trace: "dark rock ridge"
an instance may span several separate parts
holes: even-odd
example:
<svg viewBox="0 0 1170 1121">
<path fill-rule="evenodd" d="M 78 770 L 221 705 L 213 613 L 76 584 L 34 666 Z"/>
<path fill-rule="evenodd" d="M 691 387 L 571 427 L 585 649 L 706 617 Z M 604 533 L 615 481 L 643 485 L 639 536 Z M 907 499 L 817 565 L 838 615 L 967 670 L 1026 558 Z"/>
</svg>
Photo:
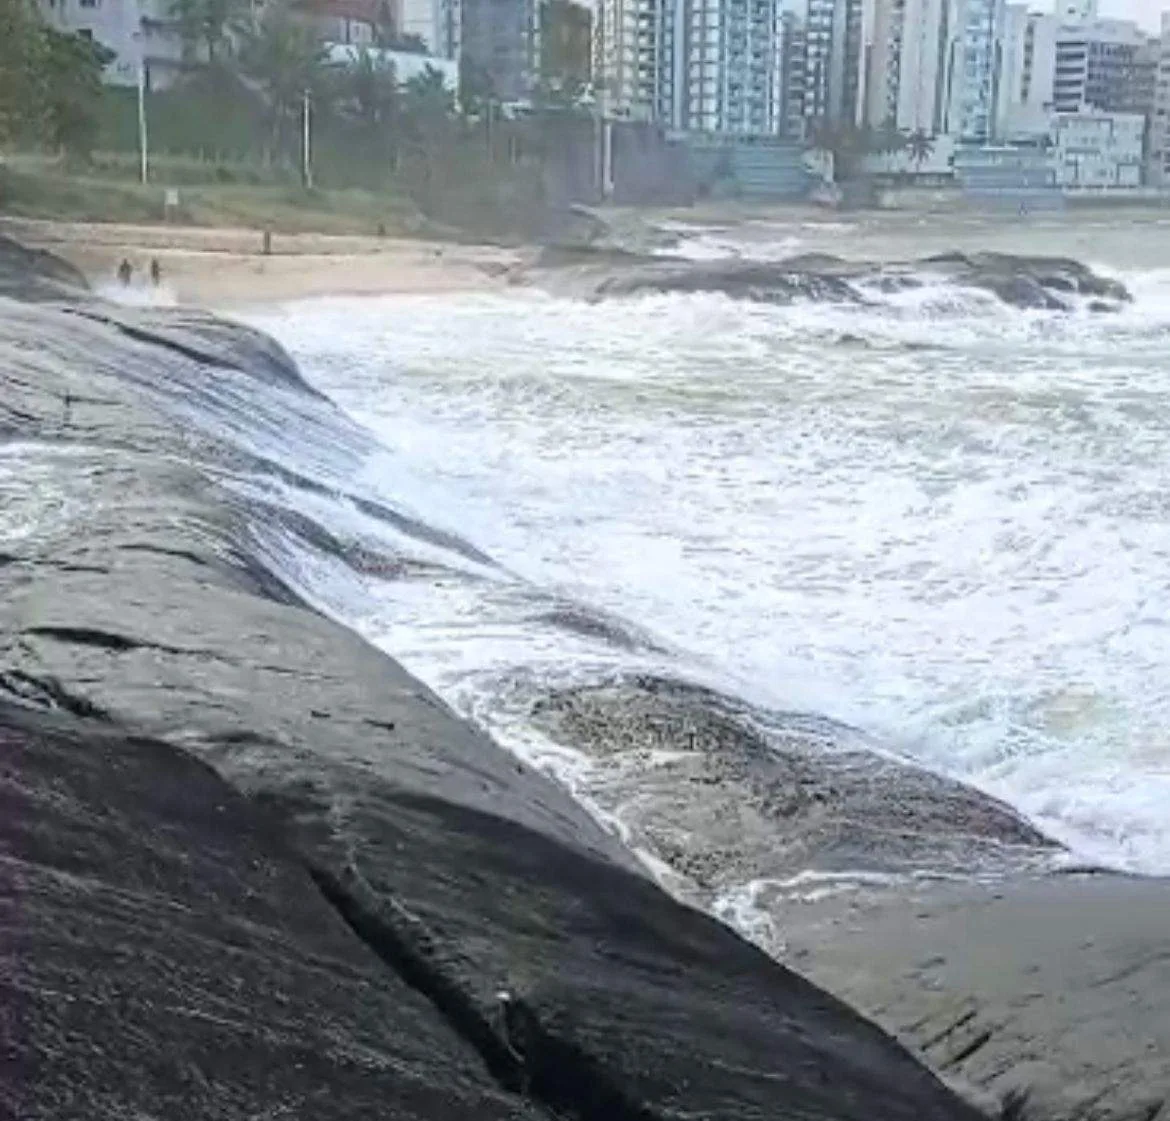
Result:
<svg viewBox="0 0 1170 1121">
<path fill-rule="evenodd" d="M 37 306 L 0 299 L 0 427 L 13 477 L 0 476 L 0 518 L 19 521 L 0 553 L 0 1114 L 23 1118 L 298 1117 L 673 1119 L 973 1119 L 978 1115 L 881 1030 L 707 916 L 672 899 L 564 791 L 502 751 L 392 662 L 304 603 L 281 559 L 314 553 L 375 563 L 305 512 L 323 498 L 358 506 L 343 479 L 364 453 L 363 436 L 306 388 L 273 344 L 205 317 L 111 308 L 82 298 Z M 425 528 L 398 511 L 375 505 L 404 535 L 426 542 Z M 453 563 L 479 563 L 448 539 Z"/>
<path fill-rule="evenodd" d="M 549 736 L 588 755 L 594 765 L 587 795 L 622 818 L 632 844 L 658 858 L 675 893 L 747 924 L 759 944 L 872 1016 L 946 1076 L 1007 1116 L 1042 1121 L 1163 1121 L 1170 1109 L 1170 881 L 1071 869 L 1056 847 L 1008 807 L 968 787 L 876 754 L 860 735 L 821 717 L 757 711 L 704 687 L 644 676 L 554 690 L 535 703 L 535 718 Z"/>
<path fill-rule="evenodd" d="M 549 249 L 540 256 L 533 275 L 539 282 L 600 299 L 648 293 L 720 292 L 733 298 L 785 305 L 804 300 L 864 305 L 877 302 L 879 295 L 922 288 L 926 283 L 948 282 L 958 287 L 990 293 L 1008 305 L 1022 309 L 1069 311 L 1080 297 L 1092 311 L 1114 310 L 1132 297 L 1120 282 L 1101 276 L 1076 260 L 987 253 L 948 253 L 910 262 L 882 263 L 849 261 L 826 254 L 809 254 L 776 261 L 746 259 L 692 260 L 667 256 L 638 255 L 615 250 Z"/>
</svg>

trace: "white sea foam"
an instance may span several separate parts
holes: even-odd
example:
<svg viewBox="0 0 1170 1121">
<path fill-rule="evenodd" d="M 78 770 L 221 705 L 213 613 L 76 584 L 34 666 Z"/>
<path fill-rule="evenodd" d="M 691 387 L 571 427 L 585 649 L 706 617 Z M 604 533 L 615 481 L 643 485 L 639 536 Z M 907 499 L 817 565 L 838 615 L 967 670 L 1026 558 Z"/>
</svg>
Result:
<svg viewBox="0 0 1170 1121">
<path fill-rule="evenodd" d="M 588 763 L 541 741 L 507 697 L 516 675 L 585 676 L 632 659 L 536 623 L 524 588 L 539 587 L 637 622 L 663 641 L 673 664 L 762 704 L 822 712 L 863 728 L 895 749 L 1007 798 L 1088 858 L 1146 871 L 1170 871 L 1170 478 L 1170 364 L 1170 271 L 1127 276 L 1137 300 L 1115 315 L 1018 313 L 983 295 L 934 286 L 862 309 L 803 304 L 782 310 L 709 296 L 654 297 L 593 305 L 524 294 L 313 301 L 252 316 L 290 347 L 311 377 L 381 439 L 357 481 L 457 531 L 501 561 L 518 582 L 417 581 L 358 588 L 333 607 L 457 703 L 589 799 Z"/>
</svg>

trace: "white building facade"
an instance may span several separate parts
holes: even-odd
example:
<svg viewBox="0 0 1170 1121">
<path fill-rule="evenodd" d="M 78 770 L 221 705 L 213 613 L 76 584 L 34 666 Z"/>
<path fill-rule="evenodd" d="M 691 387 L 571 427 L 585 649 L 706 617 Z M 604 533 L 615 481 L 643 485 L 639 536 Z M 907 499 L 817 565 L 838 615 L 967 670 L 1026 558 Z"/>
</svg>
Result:
<svg viewBox="0 0 1170 1121">
<path fill-rule="evenodd" d="M 1054 92 L 1058 22 L 1055 15 L 1030 11 L 1024 4 L 1008 4 L 1005 9 L 1000 45 L 1001 63 L 996 106 L 996 137 L 1004 141 L 1023 140 L 1048 135 L 1055 107 Z"/>
<path fill-rule="evenodd" d="M 1051 154 L 1058 186 L 1066 190 L 1105 191 L 1140 187 L 1143 183 L 1145 116 L 1138 114 L 1108 114 L 1087 112 L 1058 116 L 1053 120 Z"/>
<path fill-rule="evenodd" d="M 141 69 L 149 86 L 155 89 L 168 88 L 182 72 L 186 61 L 184 47 L 169 0 L 38 0 L 38 8 L 46 22 L 57 29 L 91 38 L 111 50 L 115 56 L 103 75 L 105 83 L 116 86 L 131 87 L 138 83 Z M 205 57 L 205 48 L 197 44 L 194 62 Z"/>
<path fill-rule="evenodd" d="M 893 126 L 904 132 L 922 131 L 932 136 L 941 134 L 945 127 L 953 10 L 950 0 L 878 0 L 875 11 L 873 41 L 869 54 L 865 121 L 873 128 Z"/>
<path fill-rule="evenodd" d="M 598 92 L 605 112 L 613 116 L 657 122 L 677 130 L 764 136 L 781 132 L 788 106 L 785 65 L 786 24 L 779 0 L 616 0 L 601 0 L 595 25 Z"/>
</svg>

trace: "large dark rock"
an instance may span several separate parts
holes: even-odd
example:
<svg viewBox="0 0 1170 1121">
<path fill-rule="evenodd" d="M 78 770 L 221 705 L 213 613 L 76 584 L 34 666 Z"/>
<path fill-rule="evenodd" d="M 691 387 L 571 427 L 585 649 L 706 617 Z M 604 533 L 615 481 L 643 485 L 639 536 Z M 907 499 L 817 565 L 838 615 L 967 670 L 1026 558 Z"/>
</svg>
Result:
<svg viewBox="0 0 1170 1121">
<path fill-rule="evenodd" d="M 428 541 L 426 527 L 349 491 L 311 458 L 313 440 L 328 441 L 332 463 L 358 465 L 369 444 L 329 405 L 307 392 L 269 342 L 198 318 L 112 308 L 0 305 L 0 425 L 25 450 L 15 480 L 0 481 L 21 528 L 0 555 L 0 696 L 5 696 L 6 797 L 0 866 L 16 871 L 0 884 L 15 952 L 10 961 L 0 1099 L 33 1116 L 340 1116 L 653 1118 L 972 1119 L 978 1116 L 885 1033 L 721 925 L 663 893 L 624 848 L 562 790 L 500 749 L 394 664 L 301 600 L 290 557 L 378 570 L 367 545 L 329 530 L 280 496 L 354 503 Z M 447 536 L 444 546 L 475 564 L 476 552 Z M 13 704 L 39 715 L 18 720 Z"/>
<path fill-rule="evenodd" d="M 850 261 L 824 254 L 810 254 L 774 261 L 739 258 L 696 260 L 622 252 L 613 249 L 555 248 L 543 252 L 530 275 L 543 284 L 598 299 L 649 293 L 717 292 L 738 299 L 786 305 L 799 300 L 853 304 L 871 303 L 876 293 L 918 288 L 928 281 L 946 280 L 958 287 L 989 292 L 1006 304 L 1023 309 L 1069 311 L 1074 296 L 1087 298 L 1089 307 L 1106 311 L 1131 298 L 1122 283 L 1100 275 L 1075 260 L 988 253 L 939 255 L 912 262 L 878 262 Z"/>
<path fill-rule="evenodd" d="M 532 1119 L 543 1115 L 497 1085 L 478 1054 L 422 995 L 379 961 L 321 894 L 274 818 L 181 750 L 71 717 L 30 712 L 0 700 L 0 1116 L 23 1121 L 167 1116 L 176 1119 L 281 1117 Z"/>
<path fill-rule="evenodd" d="M 28 248 L 0 233 L 0 295 L 27 301 L 44 301 L 76 297 L 88 287 L 83 275 L 72 265 L 51 253 Z"/>
<path fill-rule="evenodd" d="M 550 691 L 535 703 L 535 720 L 556 742 L 583 753 L 591 762 L 585 793 L 604 810 L 620 814 L 631 844 L 655 858 L 675 893 L 738 922 L 767 950 L 874 1017 L 938 1071 L 994 1110 L 1034 1121 L 1160 1121 L 1170 1102 L 1170 881 L 1072 869 L 1061 851 L 1009 808 L 977 790 L 882 755 L 854 731 L 813 715 L 762 712 L 705 688 L 649 676 Z"/>
</svg>

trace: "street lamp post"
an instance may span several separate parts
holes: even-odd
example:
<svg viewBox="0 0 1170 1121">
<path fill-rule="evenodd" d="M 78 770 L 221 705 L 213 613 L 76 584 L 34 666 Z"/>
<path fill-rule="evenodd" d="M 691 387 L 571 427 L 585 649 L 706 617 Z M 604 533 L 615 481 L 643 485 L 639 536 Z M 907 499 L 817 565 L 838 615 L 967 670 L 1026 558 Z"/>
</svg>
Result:
<svg viewBox="0 0 1170 1121">
<path fill-rule="evenodd" d="M 302 174 L 303 184 L 306 190 L 312 190 L 313 184 L 311 158 L 311 111 L 309 90 L 305 88 L 302 98 Z"/>
<path fill-rule="evenodd" d="M 148 151 L 148 137 L 145 98 L 146 90 L 146 65 L 144 35 L 140 28 L 133 36 L 138 45 L 137 90 L 137 117 L 140 163 L 140 182 L 145 185 L 148 181 L 149 174 Z"/>
</svg>

